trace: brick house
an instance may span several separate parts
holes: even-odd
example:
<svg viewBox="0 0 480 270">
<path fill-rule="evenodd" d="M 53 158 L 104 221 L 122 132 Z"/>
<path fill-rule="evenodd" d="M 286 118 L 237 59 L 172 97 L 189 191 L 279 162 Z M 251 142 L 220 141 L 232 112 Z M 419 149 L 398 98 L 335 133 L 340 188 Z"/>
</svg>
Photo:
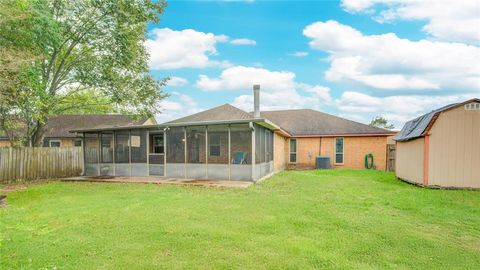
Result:
<svg viewBox="0 0 480 270">
<path fill-rule="evenodd" d="M 271 111 L 259 111 L 259 87 L 254 87 L 254 113 L 247 112 L 228 104 L 223 105 L 169 122 L 151 125 L 79 129 L 72 131 L 81 134 L 85 142 L 85 175 L 140 176 L 155 176 L 182 178 L 256 181 L 272 173 L 286 169 L 314 168 L 317 156 L 329 157 L 332 168 L 364 168 L 365 155 L 372 153 L 376 169 L 385 170 L 387 137 L 395 133 L 388 130 L 374 127 L 310 109 Z"/>
</svg>

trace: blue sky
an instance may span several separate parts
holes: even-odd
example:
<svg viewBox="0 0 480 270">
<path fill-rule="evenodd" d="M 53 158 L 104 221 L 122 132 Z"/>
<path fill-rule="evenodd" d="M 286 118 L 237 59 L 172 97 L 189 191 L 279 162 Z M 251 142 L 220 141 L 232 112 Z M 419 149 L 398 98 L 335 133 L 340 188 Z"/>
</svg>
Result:
<svg viewBox="0 0 480 270">
<path fill-rule="evenodd" d="M 347 0 L 343 1 L 169 1 L 160 23 L 149 25 L 147 46 L 151 55 L 150 64 L 151 72 L 156 78 L 171 77 L 170 84 L 163 89 L 171 96 L 160 105 L 164 112 L 157 117 L 161 122 L 226 103 L 248 110 L 252 109 L 251 84 L 258 83 L 262 84 L 261 105 L 263 110 L 311 108 L 366 123 L 373 117 L 379 115 L 386 117 L 399 128 L 406 120 L 445 104 L 480 95 L 480 52 L 479 48 L 480 32 L 478 25 L 480 14 L 479 4 L 474 1 L 459 1 L 454 8 L 447 2 L 439 1 L 426 5 L 424 1 L 396 1 L 368 0 L 358 1 Z M 461 31 L 451 26 L 463 25 Z"/>
</svg>

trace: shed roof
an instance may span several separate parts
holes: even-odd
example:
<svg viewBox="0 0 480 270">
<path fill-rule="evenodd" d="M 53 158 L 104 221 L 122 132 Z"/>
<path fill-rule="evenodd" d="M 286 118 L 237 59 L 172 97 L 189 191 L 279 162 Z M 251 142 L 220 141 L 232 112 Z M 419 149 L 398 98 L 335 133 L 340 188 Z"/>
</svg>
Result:
<svg viewBox="0 0 480 270">
<path fill-rule="evenodd" d="M 418 138 L 424 136 L 428 130 L 433 124 L 439 114 L 445 111 L 461 106 L 468 103 L 475 102 L 480 102 L 480 99 L 474 98 L 463 102 L 450 104 L 437 109 L 416 118 L 407 122 L 402 129 L 397 135 L 394 139 L 397 141 L 406 141 Z"/>
</svg>

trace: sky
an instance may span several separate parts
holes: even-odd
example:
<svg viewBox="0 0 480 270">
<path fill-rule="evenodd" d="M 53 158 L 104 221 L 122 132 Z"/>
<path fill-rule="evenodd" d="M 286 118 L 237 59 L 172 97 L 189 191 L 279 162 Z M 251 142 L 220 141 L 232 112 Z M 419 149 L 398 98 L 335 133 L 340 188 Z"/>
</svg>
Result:
<svg viewBox="0 0 480 270">
<path fill-rule="evenodd" d="M 261 110 L 274 110 L 310 108 L 368 124 L 374 116 L 383 116 L 400 129 L 405 122 L 441 106 L 475 97 L 480 97 L 480 1 L 414 0 L 345 0 L 341 1 L 170 1 L 158 24 L 149 24 L 145 46 L 150 53 L 149 68 L 156 79 L 171 78 L 163 89 L 170 96 L 159 104 L 162 112 L 156 117 L 160 123 L 227 103 L 248 111 L 253 111 L 252 84 L 261 84 Z"/>
</svg>

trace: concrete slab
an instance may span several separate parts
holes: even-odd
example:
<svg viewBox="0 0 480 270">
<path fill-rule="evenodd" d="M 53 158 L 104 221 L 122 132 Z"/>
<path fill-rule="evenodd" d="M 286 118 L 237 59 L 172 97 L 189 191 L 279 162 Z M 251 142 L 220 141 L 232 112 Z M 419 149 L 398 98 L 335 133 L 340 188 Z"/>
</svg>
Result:
<svg viewBox="0 0 480 270">
<path fill-rule="evenodd" d="M 242 188 L 246 188 L 253 184 L 253 182 L 245 181 L 216 180 L 200 179 L 183 179 L 163 177 L 109 177 L 82 177 L 73 177 L 61 179 L 61 181 L 68 182 L 91 182 L 114 183 L 140 183 L 161 184 L 184 185 L 200 186 L 217 187 L 227 187 Z"/>
</svg>

